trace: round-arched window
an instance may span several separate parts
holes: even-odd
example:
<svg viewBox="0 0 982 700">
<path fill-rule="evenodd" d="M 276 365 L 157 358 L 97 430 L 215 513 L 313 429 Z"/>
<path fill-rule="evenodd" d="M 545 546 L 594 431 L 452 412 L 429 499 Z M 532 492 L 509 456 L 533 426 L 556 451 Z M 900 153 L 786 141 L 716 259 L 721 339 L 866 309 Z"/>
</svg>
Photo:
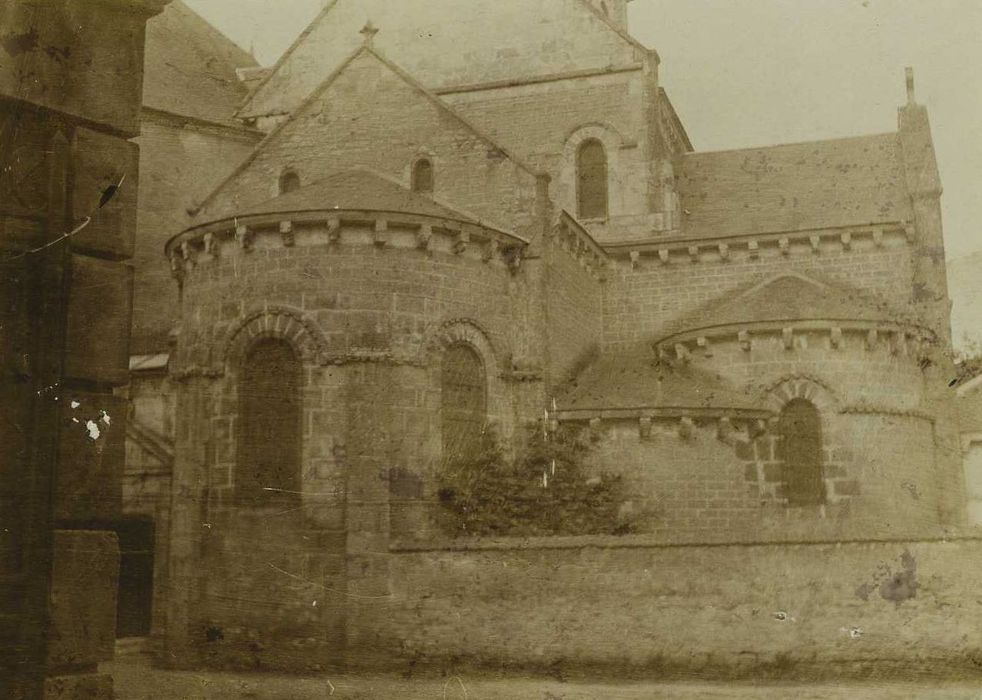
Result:
<svg viewBox="0 0 982 700">
<path fill-rule="evenodd" d="M 424 159 L 417 160 L 412 169 L 411 188 L 414 192 L 431 193 L 434 191 L 434 170 L 432 162 L 428 159 Z"/>
<path fill-rule="evenodd" d="M 482 432 L 485 426 L 487 409 L 486 404 L 486 374 L 482 359 L 471 346 L 461 343 L 449 346 L 443 354 L 441 372 L 441 410 L 444 460 L 453 461 L 472 456 L 479 445 Z"/>
<path fill-rule="evenodd" d="M 282 339 L 263 339 L 254 344 L 246 355 L 241 371 L 239 387 L 238 453 L 234 480 L 237 500 L 244 505 L 263 505 L 298 500 L 301 489 L 301 451 L 302 445 L 301 390 L 302 368 L 300 359 L 292 346 Z"/>
<path fill-rule="evenodd" d="M 806 399 L 796 398 L 788 402 L 781 411 L 778 423 L 778 459 L 783 463 L 783 481 L 789 505 L 814 505 L 824 503 L 825 491 L 822 468 L 822 433 L 821 416 L 816 406 Z"/>
<path fill-rule="evenodd" d="M 282 195 L 299 189 L 301 185 L 300 177 L 295 171 L 287 170 L 281 176 L 279 182 L 279 193 Z"/>
<path fill-rule="evenodd" d="M 591 138 L 583 141 L 577 151 L 576 168 L 578 217 L 582 219 L 599 219 L 606 218 L 608 214 L 608 177 L 607 156 L 603 145 L 599 140 Z"/>
</svg>

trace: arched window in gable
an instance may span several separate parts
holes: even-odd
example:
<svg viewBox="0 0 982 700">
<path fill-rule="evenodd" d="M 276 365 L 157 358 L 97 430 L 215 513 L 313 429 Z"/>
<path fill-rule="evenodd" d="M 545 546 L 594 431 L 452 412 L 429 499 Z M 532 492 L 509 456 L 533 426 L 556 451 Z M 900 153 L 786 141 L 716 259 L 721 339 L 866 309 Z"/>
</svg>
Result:
<svg viewBox="0 0 982 700">
<path fill-rule="evenodd" d="M 434 170 L 432 162 L 428 159 L 424 158 L 415 162 L 412 169 L 411 188 L 414 192 L 431 193 L 434 191 Z"/>
<path fill-rule="evenodd" d="M 279 181 L 279 193 L 282 195 L 299 189 L 301 185 L 300 176 L 294 171 L 288 170 L 283 172 Z"/>
<path fill-rule="evenodd" d="M 463 343 L 456 343 L 445 350 L 442 357 L 441 378 L 441 410 L 444 460 L 451 461 L 465 459 L 475 453 L 485 426 L 487 409 L 486 386 L 486 373 L 482 359 L 472 347 Z"/>
<path fill-rule="evenodd" d="M 301 490 L 302 407 L 301 402 L 302 365 L 297 353 L 289 343 L 279 339 L 264 339 L 257 342 L 247 353 L 241 371 L 239 389 L 238 453 L 234 481 L 237 500 L 244 505 L 263 505 L 297 501 Z"/>
<path fill-rule="evenodd" d="M 590 138 L 582 142 L 577 150 L 576 167 L 578 216 L 582 219 L 599 219 L 606 218 L 608 213 L 608 172 L 606 152 L 603 145 L 599 140 Z"/>
<path fill-rule="evenodd" d="M 821 416 L 816 406 L 806 399 L 796 398 L 788 402 L 781 411 L 778 423 L 778 459 L 783 463 L 783 480 L 789 505 L 816 505 L 825 502 L 825 491 L 822 469 L 822 433 Z"/>
</svg>

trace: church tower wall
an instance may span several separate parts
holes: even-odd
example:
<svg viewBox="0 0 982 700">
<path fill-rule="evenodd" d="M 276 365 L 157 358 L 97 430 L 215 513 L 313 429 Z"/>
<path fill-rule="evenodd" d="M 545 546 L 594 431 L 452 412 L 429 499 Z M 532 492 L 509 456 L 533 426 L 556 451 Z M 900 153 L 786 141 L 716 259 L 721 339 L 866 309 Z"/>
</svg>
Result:
<svg viewBox="0 0 982 700">
<path fill-rule="evenodd" d="M 642 105 L 645 77 L 642 63 L 636 62 L 582 76 L 569 75 L 548 82 L 441 93 L 441 97 L 473 123 L 486 130 L 536 167 L 548 173 L 552 179 L 550 194 L 556 205 L 582 221 L 600 243 L 628 239 L 650 238 L 659 225 L 650 206 L 648 188 L 650 175 L 645 144 L 648 136 Z M 600 218 L 581 217 L 577 204 L 577 151 L 587 139 L 602 142 L 607 163 L 607 215 Z"/>
</svg>

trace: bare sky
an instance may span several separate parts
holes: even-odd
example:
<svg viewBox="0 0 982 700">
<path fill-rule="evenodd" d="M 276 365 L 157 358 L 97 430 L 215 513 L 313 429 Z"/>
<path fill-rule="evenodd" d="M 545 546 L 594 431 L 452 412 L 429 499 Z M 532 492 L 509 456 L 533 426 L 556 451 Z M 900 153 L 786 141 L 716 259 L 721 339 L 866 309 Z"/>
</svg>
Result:
<svg viewBox="0 0 982 700">
<path fill-rule="evenodd" d="M 896 108 L 905 101 L 904 66 L 915 67 L 918 100 L 929 107 L 943 183 L 948 258 L 982 249 L 982 232 L 975 227 L 982 214 L 982 0 L 635 0 L 631 6 L 631 32 L 647 46 L 657 49 L 662 59 L 662 80 L 697 150 L 727 149 L 891 131 L 896 128 Z M 192 7 L 246 49 L 253 45 L 261 63 L 272 64 L 318 12 L 325 0 L 185 0 Z"/>
</svg>

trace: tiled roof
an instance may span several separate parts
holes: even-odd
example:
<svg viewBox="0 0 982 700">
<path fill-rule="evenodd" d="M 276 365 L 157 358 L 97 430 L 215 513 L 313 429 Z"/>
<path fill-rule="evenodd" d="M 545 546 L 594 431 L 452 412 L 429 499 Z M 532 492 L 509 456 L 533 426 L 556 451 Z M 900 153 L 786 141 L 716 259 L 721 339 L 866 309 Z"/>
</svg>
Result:
<svg viewBox="0 0 982 700">
<path fill-rule="evenodd" d="M 910 320 L 884 302 L 865 292 L 840 286 L 795 274 L 785 274 L 738 290 L 719 299 L 711 301 L 695 311 L 670 323 L 661 336 L 667 337 L 676 333 L 733 324 L 772 323 L 815 320 L 828 321 L 874 321 L 900 323 Z"/>
<path fill-rule="evenodd" d="M 232 116 L 248 94 L 248 88 L 237 78 L 236 69 L 257 66 L 255 59 L 198 15 L 180 0 L 176 0 L 159 15 L 147 22 L 143 106 L 177 115 L 230 125 L 241 126 Z"/>
<path fill-rule="evenodd" d="M 703 238 L 731 235 L 774 233 L 902 221 L 910 217 L 897 134 L 878 135 L 744 150 L 685 154 L 677 167 L 678 189 L 683 210 L 681 235 L 686 238 Z"/>
<path fill-rule="evenodd" d="M 725 381 L 720 375 L 689 365 L 672 366 L 656 362 L 650 351 L 605 355 L 600 357 L 577 377 L 563 396 L 556 401 L 559 412 L 572 411 L 626 409 L 667 409 L 696 410 L 715 409 L 760 410 L 758 403 L 749 395 L 740 391 Z"/>
<path fill-rule="evenodd" d="M 409 190 L 392 181 L 374 173 L 363 170 L 348 170 L 334 173 L 318 181 L 291 192 L 229 214 L 239 216 L 335 209 L 379 211 L 418 214 L 477 223 L 474 218 L 445 206 L 424 195 Z"/>
</svg>

